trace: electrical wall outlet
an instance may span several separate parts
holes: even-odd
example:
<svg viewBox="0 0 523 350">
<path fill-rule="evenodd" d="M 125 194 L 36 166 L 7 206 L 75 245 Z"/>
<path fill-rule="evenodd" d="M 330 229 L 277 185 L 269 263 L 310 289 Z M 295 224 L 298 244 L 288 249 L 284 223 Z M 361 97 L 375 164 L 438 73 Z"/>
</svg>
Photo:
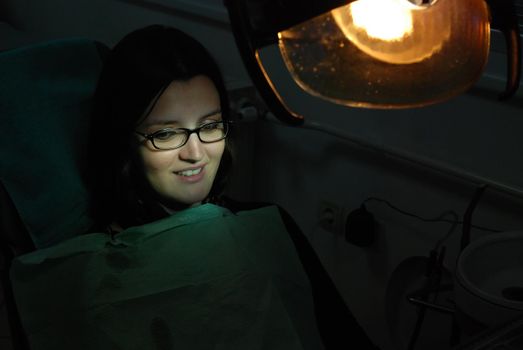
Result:
<svg viewBox="0 0 523 350">
<path fill-rule="evenodd" d="M 342 233 L 343 225 L 343 211 L 341 207 L 334 203 L 327 201 L 321 201 L 318 210 L 318 222 L 320 227 L 327 231 L 337 235 Z"/>
</svg>

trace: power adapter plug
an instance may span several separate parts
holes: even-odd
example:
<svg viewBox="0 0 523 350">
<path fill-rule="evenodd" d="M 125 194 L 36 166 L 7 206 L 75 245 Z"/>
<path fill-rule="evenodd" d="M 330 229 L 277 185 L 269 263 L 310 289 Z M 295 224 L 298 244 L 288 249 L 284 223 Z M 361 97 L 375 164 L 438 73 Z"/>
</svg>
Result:
<svg viewBox="0 0 523 350">
<path fill-rule="evenodd" d="M 345 237 L 346 241 L 360 247 L 369 247 L 374 241 L 376 226 L 373 214 L 367 210 L 363 203 L 360 208 L 354 210 L 347 215 L 345 226 Z"/>
</svg>

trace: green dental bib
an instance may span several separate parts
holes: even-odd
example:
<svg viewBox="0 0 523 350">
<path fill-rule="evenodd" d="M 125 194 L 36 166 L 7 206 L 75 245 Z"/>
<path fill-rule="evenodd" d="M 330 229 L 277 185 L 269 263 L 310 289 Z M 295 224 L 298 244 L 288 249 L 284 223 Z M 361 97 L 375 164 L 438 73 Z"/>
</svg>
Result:
<svg viewBox="0 0 523 350">
<path fill-rule="evenodd" d="M 113 237 L 103 233 L 94 233 L 73 238 L 58 245 L 19 257 L 13 263 L 11 274 L 15 294 L 22 321 L 33 350 L 52 349 L 189 349 L 193 350 L 322 349 L 314 314 L 310 284 L 276 207 L 269 207 L 233 214 L 226 209 L 206 203 L 144 226 L 130 228 Z"/>
</svg>

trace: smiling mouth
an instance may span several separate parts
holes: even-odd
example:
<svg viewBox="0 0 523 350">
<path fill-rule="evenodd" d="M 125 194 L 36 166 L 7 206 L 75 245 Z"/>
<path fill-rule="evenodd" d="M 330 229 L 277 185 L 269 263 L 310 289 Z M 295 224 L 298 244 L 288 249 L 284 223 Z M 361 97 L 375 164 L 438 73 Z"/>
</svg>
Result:
<svg viewBox="0 0 523 350">
<path fill-rule="evenodd" d="M 199 169 L 187 170 L 182 171 L 178 172 L 175 172 L 176 175 L 178 175 L 186 177 L 194 176 L 200 174 L 203 168 L 197 168 Z"/>
</svg>

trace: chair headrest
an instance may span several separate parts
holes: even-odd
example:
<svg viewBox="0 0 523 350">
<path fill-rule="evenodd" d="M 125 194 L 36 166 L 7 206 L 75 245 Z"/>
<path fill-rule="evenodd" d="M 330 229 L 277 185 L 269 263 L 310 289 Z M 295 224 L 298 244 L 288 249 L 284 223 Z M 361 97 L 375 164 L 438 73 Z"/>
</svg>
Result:
<svg viewBox="0 0 523 350">
<path fill-rule="evenodd" d="M 106 46 L 96 41 L 85 39 L 66 39 L 53 41 L 7 51 L 0 54 L 0 129 L 4 133 L 0 139 L 0 178 L 13 201 L 37 248 L 47 247 L 68 238 L 85 232 L 92 224 L 87 212 L 87 194 L 81 175 L 85 164 L 84 155 L 87 139 L 93 94 L 102 65 L 104 50 L 109 50 Z"/>
</svg>

